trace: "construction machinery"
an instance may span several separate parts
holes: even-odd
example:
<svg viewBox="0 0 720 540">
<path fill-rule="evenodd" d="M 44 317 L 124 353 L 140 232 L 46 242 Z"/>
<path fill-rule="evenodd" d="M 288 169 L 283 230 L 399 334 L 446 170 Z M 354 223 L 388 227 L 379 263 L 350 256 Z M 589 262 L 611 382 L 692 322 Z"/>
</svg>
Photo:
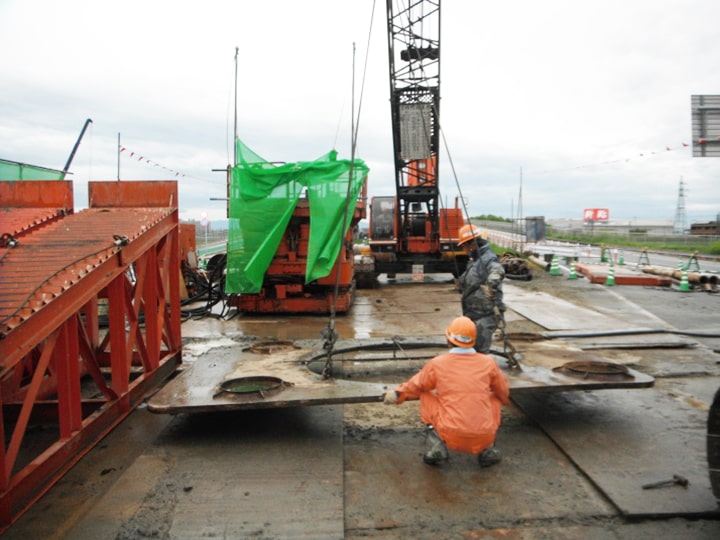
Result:
<svg viewBox="0 0 720 540">
<path fill-rule="evenodd" d="M 339 160 L 335 151 L 310 162 L 275 164 L 263 160 L 238 140 L 238 164 L 229 171 L 230 199 L 229 210 L 230 224 L 225 291 L 229 294 L 228 304 L 248 313 L 345 313 L 351 308 L 356 286 L 353 247 L 354 230 L 359 222 L 366 217 L 367 166 L 360 160 Z"/>
<path fill-rule="evenodd" d="M 387 9 L 391 114 L 393 141 L 393 157 L 395 173 L 395 196 L 372 197 L 369 220 L 369 243 L 373 265 L 369 270 L 376 275 L 385 274 L 391 277 L 398 273 L 450 273 L 457 276 L 463 272 L 468 260 L 466 254 L 457 245 L 458 230 L 464 223 L 462 211 L 456 198 L 453 208 L 442 208 L 439 188 L 440 110 L 440 0 L 403 3 L 387 0 Z"/>
<path fill-rule="evenodd" d="M 345 220 L 342 245 L 332 270 L 309 280 L 308 263 L 317 229 L 311 230 L 313 206 L 321 204 L 319 198 L 330 200 L 343 195 L 331 189 L 313 199 L 303 197 L 298 200 L 284 231 L 279 231 L 278 220 L 251 223 L 247 209 L 231 219 L 231 236 L 237 233 L 238 240 L 230 239 L 227 259 L 229 304 L 243 312 L 256 313 L 314 313 L 345 312 L 351 308 L 355 287 L 373 285 L 380 273 L 392 277 L 400 273 L 448 273 L 458 276 L 464 271 L 469 257 L 457 244 L 458 231 L 465 221 L 457 199 L 452 208 L 441 208 L 438 178 L 440 135 L 439 113 L 440 103 L 440 1 L 422 1 L 400 8 L 391 0 L 387 1 L 387 15 L 391 107 L 395 177 L 395 195 L 372 197 L 369 213 L 366 209 L 366 183 L 357 199 L 347 195 L 345 204 L 355 205 L 349 219 Z M 241 175 L 267 174 L 273 177 L 283 175 L 282 169 L 259 158 L 240 143 L 237 155 L 249 156 L 250 161 L 237 161 L 228 180 L 230 186 Z M 369 218 L 368 243 L 361 258 L 353 256 L 353 231 L 368 212 Z M 265 179 L 253 178 L 254 183 L 229 189 L 230 213 L 239 203 L 248 206 L 255 203 L 244 199 L 243 191 L 254 191 Z M 294 190 L 261 195 L 277 199 L 294 197 Z M 266 260 L 261 264 L 253 250 L 267 250 Z M 268 236 L 252 244 L 252 229 Z M 262 214 L 251 207 L 248 212 L 257 217 Z M 341 223 L 336 220 L 331 226 L 339 228 Z M 235 284 L 230 283 L 234 274 L 238 277 Z M 252 266 L 262 269 L 256 273 Z M 247 279 L 254 272 L 254 280 Z"/>
<path fill-rule="evenodd" d="M 332 305 L 340 313 L 348 312 L 352 304 L 355 292 L 355 282 L 352 244 L 354 228 L 360 220 L 365 218 L 365 198 L 358 200 L 349 229 L 345 233 L 339 254 L 330 274 L 306 284 L 305 279 L 310 238 L 310 205 L 308 199 L 301 199 L 298 203 L 288 226 L 265 274 L 261 290 L 257 293 L 231 294 L 228 303 L 242 312 L 251 313 L 313 313 L 324 314 L 330 312 Z"/>
</svg>

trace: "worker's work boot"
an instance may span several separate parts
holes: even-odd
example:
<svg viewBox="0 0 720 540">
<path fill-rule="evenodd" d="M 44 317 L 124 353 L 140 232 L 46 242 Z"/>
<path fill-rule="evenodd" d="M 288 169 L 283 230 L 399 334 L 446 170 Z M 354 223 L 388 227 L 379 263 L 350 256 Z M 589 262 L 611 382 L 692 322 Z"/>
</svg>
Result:
<svg viewBox="0 0 720 540">
<path fill-rule="evenodd" d="M 447 461 L 449 457 L 447 447 L 432 426 L 428 426 L 427 433 L 427 442 L 429 448 L 423 456 L 424 463 L 431 465 L 435 465 L 443 461 Z"/>
<path fill-rule="evenodd" d="M 481 467 L 489 467 L 495 465 L 501 461 L 502 457 L 500 451 L 495 448 L 494 446 L 490 446 L 478 455 L 478 462 Z"/>
</svg>

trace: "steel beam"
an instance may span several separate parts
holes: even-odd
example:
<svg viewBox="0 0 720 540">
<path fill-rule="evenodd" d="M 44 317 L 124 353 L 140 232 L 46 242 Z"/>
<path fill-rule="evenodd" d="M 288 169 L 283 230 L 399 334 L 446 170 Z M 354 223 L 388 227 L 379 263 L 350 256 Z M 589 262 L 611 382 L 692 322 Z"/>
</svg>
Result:
<svg viewBox="0 0 720 540">
<path fill-rule="evenodd" d="M 17 245 L 0 247 L 0 405 L 3 412 L 0 431 L 5 442 L 0 448 L 0 531 L 12 523 L 142 400 L 146 394 L 170 375 L 181 361 L 179 232 L 176 182 L 103 182 L 90 184 L 90 208 L 79 213 L 63 212 L 54 220 L 44 220 L 41 227 L 27 228 Z M 11 187 L 0 185 L 0 193 L 18 196 L 17 208 L 10 197 L 3 201 L 9 209 L 0 219 L 0 229 L 17 229 L 16 220 L 6 219 L 20 211 L 27 216 L 29 203 L 42 203 L 37 182 L 23 182 Z M 54 433 L 48 440 L 39 441 L 31 435 L 36 424 L 42 422 L 45 434 Z M 29 194 L 23 192 L 20 184 L 28 184 Z M 101 306 L 107 306 L 107 316 L 100 313 Z M 49 204 L 57 203 L 55 194 Z"/>
</svg>

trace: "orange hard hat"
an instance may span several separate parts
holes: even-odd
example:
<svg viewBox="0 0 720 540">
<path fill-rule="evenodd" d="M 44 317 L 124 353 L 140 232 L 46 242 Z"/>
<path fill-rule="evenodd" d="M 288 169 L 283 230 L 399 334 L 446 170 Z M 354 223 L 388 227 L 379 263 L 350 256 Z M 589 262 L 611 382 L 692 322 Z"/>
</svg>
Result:
<svg viewBox="0 0 720 540">
<path fill-rule="evenodd" d="M 477 330 L 475 324 L 470 318 L 463 316 L 454 319 L 446 329 L 446 337 L 450 342 L 459 347 L 464 347 L 466 348 L 473 347 L 475 343 Z"/>
<path fill-rule="evenodd" d="M 458 234 L 458 245 L 460 246 L 468 242 L 473 239 L 478 238 L 487 239 L 487 231 L 480 228 L 472 224 L 466 224 L 459 229 Z"/>
</svg>

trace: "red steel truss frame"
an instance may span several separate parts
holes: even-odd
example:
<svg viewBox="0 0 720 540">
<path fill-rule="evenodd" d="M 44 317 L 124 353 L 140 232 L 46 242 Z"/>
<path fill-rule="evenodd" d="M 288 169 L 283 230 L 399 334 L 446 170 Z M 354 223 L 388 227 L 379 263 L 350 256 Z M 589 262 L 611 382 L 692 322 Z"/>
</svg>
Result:
<svg viewBox="0 0 720 540">
<path fill-rule="evenodd" d="M 137 406 L 149 392 L 174 372 L 181 361 L 179 231 L 176 182 L 90 182 L 88 209 L 75 213 L 72 208 L 72 182 L 57 181 L 0 182 L 0 404 L 2 411 L 0 434 L 4 442 L 0 449 L 0 531 L 10 525 L 103 437 Z M 52 440 L 34 441 L 30 429 L 37 424 L 54 426 Z"/>
</svg>

